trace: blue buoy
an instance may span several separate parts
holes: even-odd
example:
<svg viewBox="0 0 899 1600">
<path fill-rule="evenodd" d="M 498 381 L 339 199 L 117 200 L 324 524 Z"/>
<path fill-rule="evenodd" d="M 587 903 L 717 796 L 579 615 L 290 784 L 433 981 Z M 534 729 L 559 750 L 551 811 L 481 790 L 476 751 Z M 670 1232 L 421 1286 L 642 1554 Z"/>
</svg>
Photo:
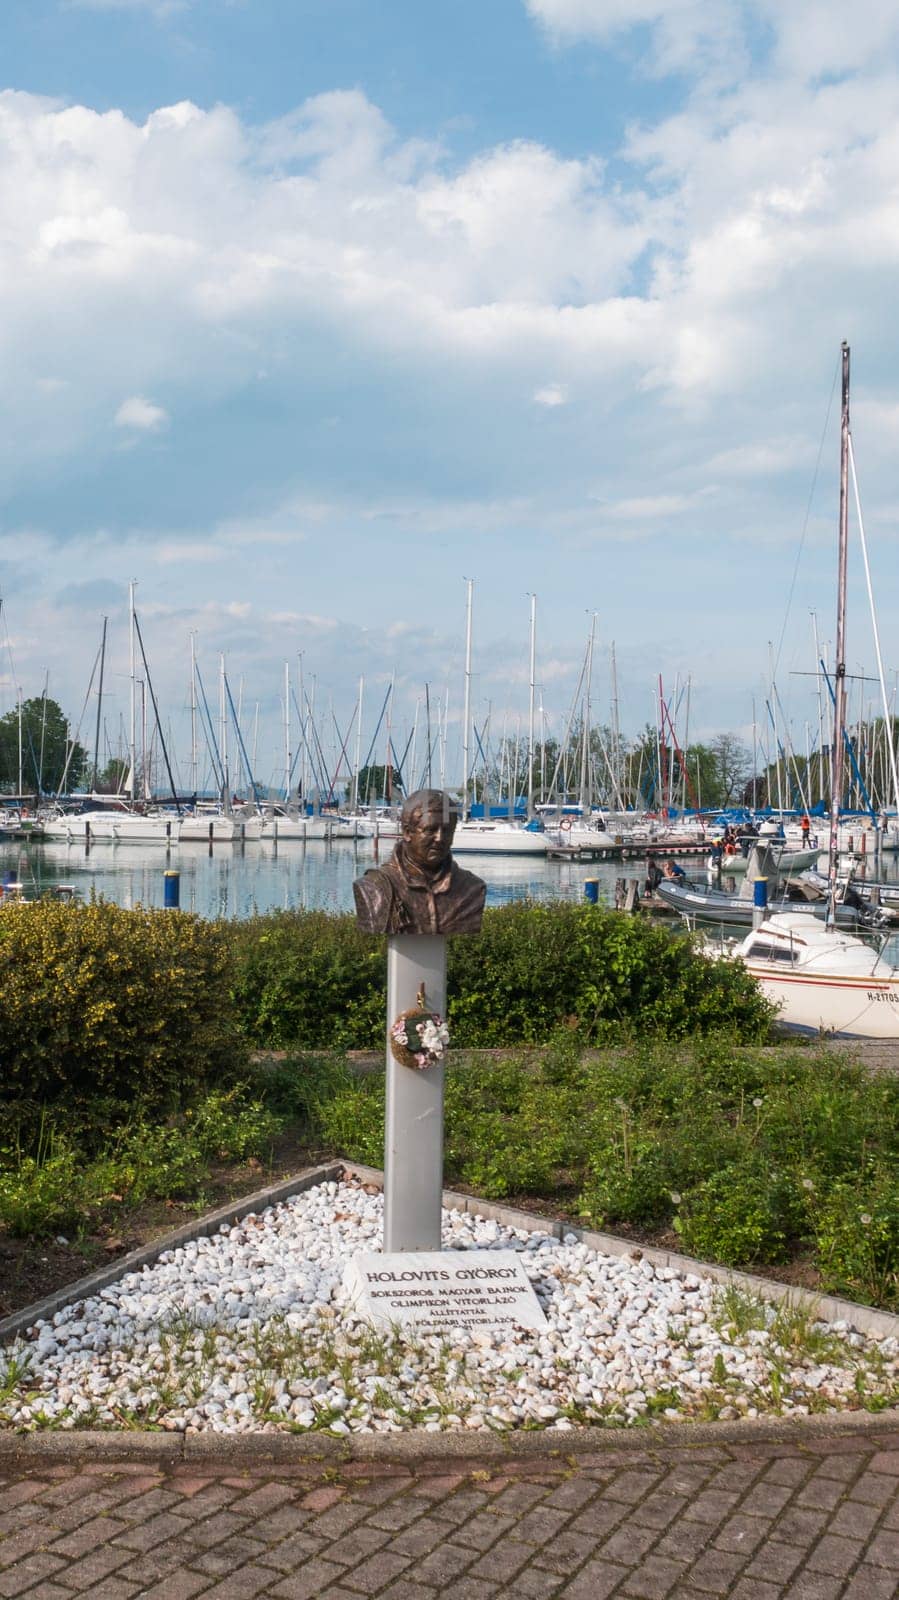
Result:
<svg viewBox="0 0 899 1600">
<path fill-rule="evenodd" d="M 753 904 L 755 908 L 764 909 L 767 907 L 768 899 L 768 883 L 766 878 L 756 878 L 753 882 Z"/>
<path fill-rule="evenodd" d="M 587 879 L 584 883 L 584 895 L 586 903 L 594 905 L 598 904 L 599 896 L 599 879 Z"/>
<path fill-rule="evenodd" d="M 164 908 L 169 909 L 178 909 L 180 905 L 180 874 L 178 870 L 172 869 L 167 869 L 164 874 Z"/>
</svg>

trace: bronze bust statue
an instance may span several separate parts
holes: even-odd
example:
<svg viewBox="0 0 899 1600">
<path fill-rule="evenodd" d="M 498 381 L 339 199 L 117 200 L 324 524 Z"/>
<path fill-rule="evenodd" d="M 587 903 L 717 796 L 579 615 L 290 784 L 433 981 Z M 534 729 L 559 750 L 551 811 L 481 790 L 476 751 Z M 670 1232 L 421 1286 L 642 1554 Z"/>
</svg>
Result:
<svg viewBox="0 0 899 1600">
<path fill-rule="evenodd" d="M 459 934 L 480 932 L 486 887 L 483 881 L 458 866 L 452 859 L 451 848 L 458 815 L 446 792 L 424 788 L 407 797 L 401 815 L 402 837 L 384 868 L 371 868 L 353 886 L 358 927 L 366 933 L 411 934 Z"/>
</svg>

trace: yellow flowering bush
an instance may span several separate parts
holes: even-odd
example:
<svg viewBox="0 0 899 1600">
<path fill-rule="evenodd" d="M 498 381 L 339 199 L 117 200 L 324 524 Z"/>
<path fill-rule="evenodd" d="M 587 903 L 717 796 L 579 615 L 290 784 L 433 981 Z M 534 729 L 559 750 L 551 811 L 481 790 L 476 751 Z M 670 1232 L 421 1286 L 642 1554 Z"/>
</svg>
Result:
<svg viewBox="0 0 899 1600">
<path fill-rule="evenodd" d="M 46 901 L 5 907 L 0 915 L 0 1110 L 23 1124 L 45 1109 L 57 1107 L 75 1120 L 116 1122 L 137 1108 L 166 1114 L 206 1089 L 231 1081 L 247 1059 L 230 996 L 232 973 L 229 943 L 224 929 L 178 911 L 127 910 L 100 900 L 83 906 Z"/>
</svg>

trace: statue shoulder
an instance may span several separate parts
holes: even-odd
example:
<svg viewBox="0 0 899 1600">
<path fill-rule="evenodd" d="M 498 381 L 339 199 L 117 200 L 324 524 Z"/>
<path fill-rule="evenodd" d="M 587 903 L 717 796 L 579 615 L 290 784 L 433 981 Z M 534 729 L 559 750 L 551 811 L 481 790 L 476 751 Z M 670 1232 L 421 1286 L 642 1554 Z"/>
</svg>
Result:
<svg viewBox="0 0 899 1600">
<path fill-rule="evenodd" d="M 352 884 L 358 924 L 362 931 L 380 933 L 387 932 L 395 895 L 394 887 L 385 869 L 371 868 Z"/>
</svg>

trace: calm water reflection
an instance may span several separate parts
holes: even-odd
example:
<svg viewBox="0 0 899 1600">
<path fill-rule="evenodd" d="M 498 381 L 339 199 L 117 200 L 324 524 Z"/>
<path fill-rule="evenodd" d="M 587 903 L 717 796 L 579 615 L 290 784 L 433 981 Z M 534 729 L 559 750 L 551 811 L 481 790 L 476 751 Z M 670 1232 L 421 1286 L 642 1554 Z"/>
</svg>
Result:
<svg viewBox="0 0 899 1600">
<path fill-rule="evenodd" d="M 162 907 L 165 869 L 179 870 L 181 907 L 207 917 L 244 918 L 262 911 L 303 907 L 337 911 L 352 910 L 352 881 L 376 860 L 373 845 L 366 841 L 329 844 L 317 841 L 306 844 L 215 846 L 211 856 L 206 845 L 182 845 L 170 852 L 158 847 L 120 844 L 85 847 L 62 843 L 0 846 L 0 876 L 14 871 L 29 898 L 55 889 L 60 884 L 72 884 L 80 898 L 89 898 L 92 892 L 127 907 Z M 599 878 L 601 899 L 613 897 L 616 878 L 624 872 L 643 877 L 643 868 L 637 863 L 592 865 L 486 856 L 466 858 L 466 866 L 488 882 L 487 904 L 497 905 L 516 899 L 583 899 L 585 879 Z M 382 847 L 380 860 L 388 859 L 392 844 Z"/>
</svg>

